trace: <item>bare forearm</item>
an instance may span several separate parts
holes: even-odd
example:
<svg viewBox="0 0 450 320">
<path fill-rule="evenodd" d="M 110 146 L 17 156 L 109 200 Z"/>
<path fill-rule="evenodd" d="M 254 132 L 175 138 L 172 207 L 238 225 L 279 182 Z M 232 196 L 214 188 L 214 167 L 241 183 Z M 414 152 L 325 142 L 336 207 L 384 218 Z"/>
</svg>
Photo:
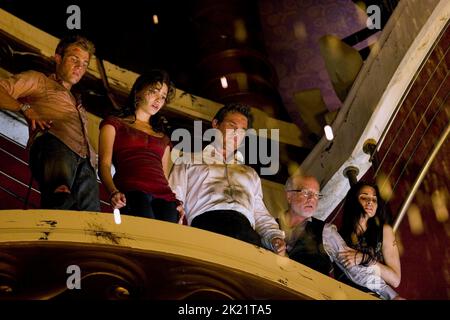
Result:
<svg viewBox="0 0 450 320">
<path fill-rule="evenodd" d="M 378 267 L 380 271 L 380 275 L 383 280 L 390 285 L 395 288 L 399 286 L 401 278 L 401 276 L 391 268 L 388 266 L 379 262 L 378 262 L 374 265 Z"/>
<path fill-rule="evenodd" d="M 342 238 L 338 233 L 335 227 L 336 226 L 328 225 L 323 229 L 323 244 L 325 250 L 330 257 L 345 274 L 350 280 L 375 292 L 385 299 L 393 299 L 398 295 L 386 282 L 381 276 L 378 268 L 373 267 L 375 266 L 365 267 L 360 265 L 346 266 L 346 264 L 343 256 L 339 253 L 346 250 L 346 244 Z"/>
<path fill-rule="evenodd" d="M 394 287 L 396 287 L 400 284 L 401 276 L 401 267 L 399 253 L 394 234 L 392 227 L 389 225 L 383 225 L 383 244 L 382 251 L 384 259 L 384 264 L 377 262 L 376 266 L 378 266 L 380 270 L 381 276 L 385 281 Z"/>
<path fill-rule="evenodd" d="M 118 190 L 113 181 L 111 173 L 111 165 L 101 164 L 99 166 L 99 176 L 102 182 L 106 189 L 110 194 L 114 191 Z"/>
</svg>

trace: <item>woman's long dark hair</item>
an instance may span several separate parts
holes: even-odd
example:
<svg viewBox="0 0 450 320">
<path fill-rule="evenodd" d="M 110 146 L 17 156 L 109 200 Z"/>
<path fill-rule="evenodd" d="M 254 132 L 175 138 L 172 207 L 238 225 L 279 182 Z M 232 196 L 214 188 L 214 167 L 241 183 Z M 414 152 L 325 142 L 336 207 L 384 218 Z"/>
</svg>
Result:
<svg viewBox="0 0 450 320">
<path fill-rule="evenodd" d="M 169 74 L 166 71 L 158 69 L 154 69 L 139 76 L 136 80 L 132 87 L 128 97 L 125 105 L 119 112 L 116 116 L 123 118 L 133 115 L 135 117 L 136 108 L 138 101 L 137 93 L 149 86 L 153 86 L 165 84 L 167 85 L 168 89 L 167 95 L 165 103 L 168 103 L 175 95 L 175 88 L 173 84 L 170 80 Z M 150 124 L 155 132 L 167 133 L 165 127 L 167 121 L 159 112 L 150 118 Z"/>
<path fill-rule="evenodd" d="M 386 224 L 391 224 L 391 219 L 386 210 L 384 202 L 380 195 L 377 185 L 369 182 L 360 181 L 351 187 L 346 196 L 344 205 L 342 223 L 339 232 L 349 247 L 360 250 L 369 255 L 366 260 L 361 264 L 368 264 L 372 259 L 376 259 L 375 252 L 380 243 L 382 243 L 383 227 Z M 374 217 L 367 220 L 367 228 L 364 234 L 365 246 L 367 250 L 360 248 L 358 241 L 357 232 L 360 219 L 365 215 L 365 211 L 359 200 L 359 194 L 362 187 L 367 186 L 372 187 L 375 191 L 377 199 L 377 209 Z"/>
</svg>

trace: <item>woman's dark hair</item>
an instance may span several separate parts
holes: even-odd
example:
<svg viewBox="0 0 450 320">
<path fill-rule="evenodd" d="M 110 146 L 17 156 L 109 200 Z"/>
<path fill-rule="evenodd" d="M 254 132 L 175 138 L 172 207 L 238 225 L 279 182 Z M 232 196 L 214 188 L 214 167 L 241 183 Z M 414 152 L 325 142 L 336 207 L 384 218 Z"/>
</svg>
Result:
<svg viewBox="0 0 450 320">
<path fill-rule="evenodd" d="M 391 224 L 390 216 L 387 214 L 384 202 L 380 195 L 377 185 L 370 182 L 360 181 L 351 187 L 346 196 L 343 211 L 342 225 L 339 229 L 339 232 L 349 247 L 362 251 L 366 255 L 361 264 L 366 265 L 371 261 L 376 258 L 376 252 L 380 243 L 382 243 L 383 227 L 386 224 Z M 365 186 L 371 186 L 375 191 L 377 199 L 377 209 L 375 215 L 367 221 L 367 228 L 364 234 L 364 243 L 362 248 L 356 233 L 360 219 L 366 214 L 364 209 L 359 200 L 360 189 Z"/>
<path fill-rule="evenodd" d="M 159 85 L 166 84 L 168 88 L 168 90 L 166 98 L 165 103 L 169 102 L 175 95 L 175 88 L 173 84 L 170 80 L 169 74 L 166 71 L 158 69 L 154 69 L 139 76 L 134 83 L 132 87 L 126 102 L 125 106 L 121 109 L 117 115 L 118 116 L 123 118 L 132 115 L 135 117 L 136 108 L 138 101 L 137 93 L 149 86 L 155 86 Z M 161 132 L 166 133 L 165 125 L 167 121 L 159 112 L 150 118 L 150 124 L 155 132 Z"/>
<path fill-rule="evenodd" d="M 238 103 L 227 103 L 217 112 L 213 119 L 217 119 L 219 124 L 224 120 L 225 116 L 229 113 L 240 113 L 246 117 L 248 122 L 248 128 L 252 128 L 253 117 L 250 110 L 250 107 L 244 104 Z"/>
</svg>

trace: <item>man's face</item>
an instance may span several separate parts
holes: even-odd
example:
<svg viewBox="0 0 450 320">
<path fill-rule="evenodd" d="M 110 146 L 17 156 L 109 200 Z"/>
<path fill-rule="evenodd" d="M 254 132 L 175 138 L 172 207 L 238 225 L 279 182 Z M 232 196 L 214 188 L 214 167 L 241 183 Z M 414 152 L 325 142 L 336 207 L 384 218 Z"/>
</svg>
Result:
<svg viewBox="0 0 450 320">
<path fill-rule="evenodd" d="M 56 72 L 58 76 L 63 82 L 64 85 L 68 84 L 70 90 L 71 86 L 79 82 L 85 73 L 89 64 L 90 57 L 88 52 L 79 47 L 75 45 L 71 45 L 65 49 L 64 57 L 58 54 L 55 55 L 56 67 Z"/>
<path fill-rule="evenodd" d="M 287 190 L 287 198 L 291 211 L 295 214 L 307 218 L 313 216 L 317 208 L 318 203 L 320 186 L 318 182 L 315 178 L 311 177 L 296 177 L 293 182 L 292 188 L 289 190 Z"/>
<path fill-rule="evenodd" d="M 218 119 L 214 119 L 212 123 L 213 128 L 219 129 L 222 134 L 223 138 L 223 146 L 226 147 L 226 150 L 235 151 L 239 146 L 243 140 L 245 136 L 246 131 L 248 128 L 248 121 L 247 117 L 242 114 L 238 112 L 231 112 L 226 114 L 222 122 L 218 123 Z"/>
</svg>

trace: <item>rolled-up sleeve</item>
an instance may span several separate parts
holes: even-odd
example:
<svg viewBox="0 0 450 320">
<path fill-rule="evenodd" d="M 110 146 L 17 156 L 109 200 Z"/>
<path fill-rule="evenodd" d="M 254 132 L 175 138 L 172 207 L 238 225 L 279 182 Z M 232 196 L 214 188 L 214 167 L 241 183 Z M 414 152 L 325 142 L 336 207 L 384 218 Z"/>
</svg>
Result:
<svg viewBox="0 0 450 320">
<path fill-rule="evenodd" d="M 43 75 L 35 71 L 26 71 L 21 73 L 17 74 L 5 79 L 0 79 L 0 86 L 10 95 L 15 99 L 20 99 L 20 98 L 32 95 L 38 89 L 43 86 Z"/>
<path fill-rule="evenodd" d="M 326 224 L 323 231 L 323 242 L 324 248 L 327 253 L 340 269 L 344 272 L 347 277 L 357 284 L 365 287 L 373 291 L 379 295 L 384 299 L 389 300 L 398 296 L 397 292 L 390 287 L 381 277 L 376 266 L 369 266 L 367 267 L 358 265 L 347 268 L 344 265 L 343 258 L 339 257 L 339 252 L 345 250 L 347 246 L 345 242 L 339 234 L 335 226 L 331 224 Z"/>
</svg>

